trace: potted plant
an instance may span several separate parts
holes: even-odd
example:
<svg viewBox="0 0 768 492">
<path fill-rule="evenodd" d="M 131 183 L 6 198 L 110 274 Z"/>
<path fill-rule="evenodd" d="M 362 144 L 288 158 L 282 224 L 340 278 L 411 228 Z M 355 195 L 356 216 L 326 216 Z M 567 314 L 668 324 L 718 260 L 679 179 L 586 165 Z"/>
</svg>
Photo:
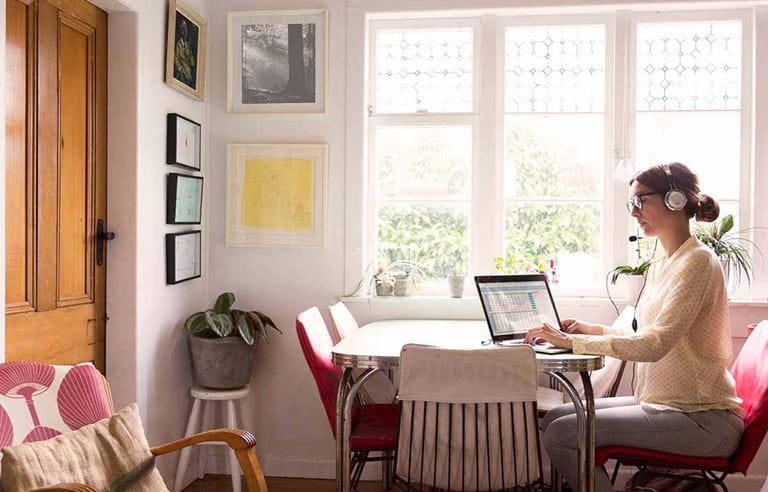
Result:
<svg viewBox="0 0 768 492">
<path fill-rule="evenodd" d="M 375 290 L 377 296 L 392 296 L 394 291 L 395 281 L 394 277 L 382 266 L 379 266 L 377 273 L 372 276 L 372 283 L 374 284 Z"/>
<path fill-rule="evenodd" d="M 420 275 L 426 277 L 424 270 L 418 263 L 410 260 L 396 260 L 389 265 L 387 269 L 391 274 L 394 279 L 394 287 L 393 291 L 395 296 L 410 296 L 411 290 L 415 275 Z"/>
<path fill-rule="evenodd" d="M 751 286 L 752 274 L 752 259 L 745 243 L 753 245 L 762 254 L 758 248 L 749 240 L 740 236 L 740 232 L 746 232 L 751 229 L 746 229 L 742 231 L 732 232 L 734 224 L 734 218 L 730 214 L 725 216 L 720 220 L 707 225 L 696 224 L 694 231 L 696 238 L 711 249 L 720 260 L 722 265 L 725 279 L 727 283 L 729 293 L 734 291 L 739 286 L 742 276 L 746 277 L 747 281 Z"/>
<path fill-rule="evenodd" d="M 225 389 L 244 387 L 250 382 L 257 339 L 267 340 L 267 327 L 271 327 L 278 332 L 282 333 L 269 317 L 257 311 L 247 311 L 231 309 L 235 299 L 234 293 L 226 292 L 218 296 L 212 309 L 192 314 L 185 322 L 185 328 L 188 333 L 194 379 L 196 384 L 212 388 Z"/>
<path fill-rule="evenodd" d="M 626 284 L 626 290 L 628 298 L 637 302 L 645 282 L 645 276 L 653 262 L 653 258 L 645 260 L 642 257 L 640 241 L 643 238 L 630 238 L 637 242 L 636 249 L 637 258 L 639 262 L 638 266 L 626 265 L 619 265 L 609 272 L 610 280 L 612 285 L 616 284 L 620 276 L 624 276 Z"/>
</svg>

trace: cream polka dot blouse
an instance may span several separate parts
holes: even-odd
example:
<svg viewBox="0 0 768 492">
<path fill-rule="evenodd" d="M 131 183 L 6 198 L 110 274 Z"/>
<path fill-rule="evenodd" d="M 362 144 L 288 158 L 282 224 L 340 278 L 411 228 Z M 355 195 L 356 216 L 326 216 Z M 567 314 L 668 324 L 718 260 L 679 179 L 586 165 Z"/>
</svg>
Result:
<svg viewBox="0 0 768 492">
<path fill-rule="evenodd" d="M 670 256 L 654 263 L 649 270 L 647 283 L 638 308 L 638 332 L 622 332 L 609 329 L 601 336 L 575 335 L 573 339 L 573 352 L 579 354 L 602 354 L 637 363 L 637 384 L 634 397 L 638 403 L 660 409 L 669 409 L 689 412 L 723 409 L 741 413 L 738 406 L 742 401 L 736 396 L 734 380 L 728 369 L 731 362 L 732 349 L 727 300 L 721 265 L 716 255 L 692 236 Z"/>
</svg>

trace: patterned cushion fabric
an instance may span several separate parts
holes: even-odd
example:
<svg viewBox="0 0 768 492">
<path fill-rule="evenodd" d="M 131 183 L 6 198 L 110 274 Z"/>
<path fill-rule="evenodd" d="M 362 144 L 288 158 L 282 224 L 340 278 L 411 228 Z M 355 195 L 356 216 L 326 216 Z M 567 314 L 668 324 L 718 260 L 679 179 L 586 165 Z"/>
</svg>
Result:
<svg viewBox="0 0 768 492">
<path fill-rule="evenodd" d="M 92 365 L 60 366 L 22 361 L 13 361 L 0 364 L 0 448 L 24 442 L 31 442 L 49 439 L 67 431 L 76 430 L 110 416 L 112 407 L 110 397 L 101 375 Z"/>
<path fill-rule="evenodd" d="M 136 404 L 132 404 L 111 417 L 72 432 L 68 432 L 44 441 L 25 443 L 3 449 L 3 463 L 1 476 L 4 492 L 24 491 L 69 482 L 83 483 L 97 490 L 152 491 L 167 491 L 159 473 L 154 467 L 154 461 L 146 440 Z"/>
</svg>

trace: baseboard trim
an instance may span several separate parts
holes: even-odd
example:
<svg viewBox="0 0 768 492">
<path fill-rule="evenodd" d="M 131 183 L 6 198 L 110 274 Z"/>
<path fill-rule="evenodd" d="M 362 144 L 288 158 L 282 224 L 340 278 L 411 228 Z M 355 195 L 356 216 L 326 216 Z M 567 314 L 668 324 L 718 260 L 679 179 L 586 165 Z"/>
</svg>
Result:
<svg viewBox="0 0 768 492">
<path fill-rule="evenodd" d="M 272 456 L 259 457 L 266 476 L 294 478 L 335 479 L 335 460 Z M 766 480 L 766 474 L 750 474 L 746 476 L 736 474 L 728 477 L 725 482 L 731 492 L 760 492 L 762 487 Z M 205 459 L 205 472 L 213 474 L 230 474 L 228 455 L 219 455 L 209 454 Z M 363 476 L 363 480 L 379 480 L 381 476 L 380 465 L 376 463 L 368 463 Z M 615 488 L 621 490 L 634 472 L 625 466 L 619 473 Z M 543 467 L 547 481 L 549 476 L 549 464 L 545 462 Z M 609 462 L 608 470 L 613 470 L 613 463 Z"/>
</svg>

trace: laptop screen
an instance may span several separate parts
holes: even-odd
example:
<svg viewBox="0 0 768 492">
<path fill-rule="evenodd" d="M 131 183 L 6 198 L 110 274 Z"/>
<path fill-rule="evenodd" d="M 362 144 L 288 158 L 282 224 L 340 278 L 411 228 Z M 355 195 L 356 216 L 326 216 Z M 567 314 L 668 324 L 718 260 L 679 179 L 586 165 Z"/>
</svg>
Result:
<svg viewBox="0 0 768 492">
<path fill-rule="evenodd" d="M 509 275 L 481 276 L 475 277 L 476 283 L 483 307 L 493 340 L 524 338 L 529 329 L 533 328 L 545 323 L 559 329 L 559 318 L 544 275 L 537 274 L 533 275 Z"/>
</svg>

